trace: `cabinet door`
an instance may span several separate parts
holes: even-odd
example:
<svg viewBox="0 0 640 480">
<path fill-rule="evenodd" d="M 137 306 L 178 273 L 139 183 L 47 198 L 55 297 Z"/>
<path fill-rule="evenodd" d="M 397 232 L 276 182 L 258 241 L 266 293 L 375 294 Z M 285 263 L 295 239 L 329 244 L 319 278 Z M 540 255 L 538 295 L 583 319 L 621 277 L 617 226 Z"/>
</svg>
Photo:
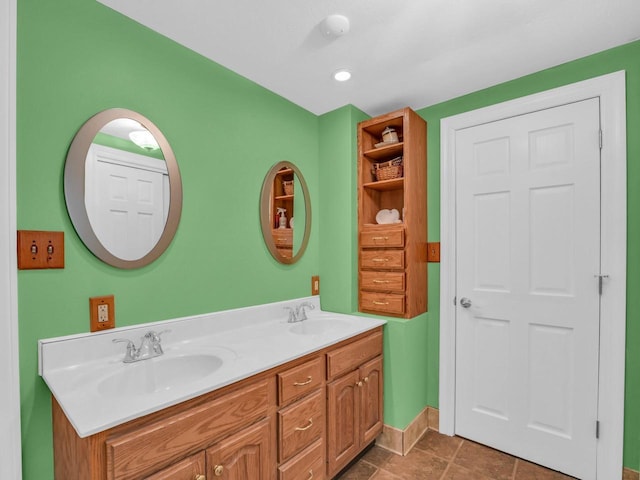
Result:
<svg viewBox="0 0 640 480">
<path fill-rule="evenodd" d="M 234 480 L 273 480 L 275 476 L 275 459 L 272 454 L 272 446 L 275 441 L 269 419 L 265 419 L 252 426 L 223 440 L 206 451 L 207 473 L 207 479 Z"/>
<path fill-rule="evenodd" d="M 327 385 L 327 443 L 328 477 L 332 477 L 351 460 L 359 452 L 359 434 L 357 426 L 359 415 L 358 389 L 359 371 L 354 371 Z"/>
<path fill-rule="evenodd" d="M 360 378 L 363 384 L 360 388 L 360 436 L 361 448 L 373 441 L 382 430 L 383 422 L 383 396 L 382 357 L 378 357 L 362 365 L 360 369 Z"/>
<path fill-rule="evenodd" d="M 146 480 L 205 480 L 205 453 L 202 452 L 185 459 L 158 472 L 150 476 L 146 477 Z"/>
</svg>

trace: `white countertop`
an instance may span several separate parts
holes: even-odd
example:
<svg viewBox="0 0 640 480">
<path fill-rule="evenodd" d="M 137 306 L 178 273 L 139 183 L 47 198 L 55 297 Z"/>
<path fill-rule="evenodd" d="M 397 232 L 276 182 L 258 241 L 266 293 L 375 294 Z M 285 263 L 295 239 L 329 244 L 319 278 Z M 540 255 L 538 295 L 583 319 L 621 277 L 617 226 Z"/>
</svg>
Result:
<svg viewBox="0 0 640 480">
<path fill-rule="evenodd" d="M 113 329 L 108 331 L 39 340 L 39 372 L 80 437 L 85 437 L 220 388 L 385 324 L 384 320 L 321 311 L 318 296 L 182 318 Z M 115 338 L 131 339 L 138 346 L 143 335 L 150 330 L 158 332 L 170 330 L 162 335 L 163 356 L 127 364 L 122 362 L 126 348 L 124 343 L 112 343 Z M 176 384 L 164 385 L 150 392 L 143 392 L 147 386 L 135 382 L 129 385 L 120 381 L 115 384 L 110 379 L 127 377 L 138 369 L 151 377 L 154 368 L 166 369 L 181 364 L 186 375 L 178 375 Z M 304 300 L 315 305 L 315 309 L 307 311 L 308 320 L 298 323 L 288 323 L 284 307 L 297 305 Z M 214 356 L 223 364 L 211 373 L 198 373 L 198 368 L 189 368 L 189 363 L 179 363 L 185 357 L 209 360 Z M 294 333 L 302 328 L 306 334 Z"/>
</svg>

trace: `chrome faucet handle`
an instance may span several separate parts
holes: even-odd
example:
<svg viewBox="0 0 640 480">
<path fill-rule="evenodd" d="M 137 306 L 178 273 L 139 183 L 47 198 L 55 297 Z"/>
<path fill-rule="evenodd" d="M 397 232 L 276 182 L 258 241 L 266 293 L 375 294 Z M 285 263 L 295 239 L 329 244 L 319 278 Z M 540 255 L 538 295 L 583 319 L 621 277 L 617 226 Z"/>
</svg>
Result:
<svg viewBox="0 0 640 480">
<path fill-rule="evenodd" d="M 130 363 L 136 361 L 139 353 L 136 349 L 134 342 L 128 339 L 113 339 L 112 342 L 115 343 L 127 343 L 125 356 L 123 360 L 124 363 Z"/>
<path fill-rule="evenodd" d="M 160 332 L 150 331 L 145 334 L 142 341 L 144 345 L 146 339 L 147 347 L 150 347 L 153 352 L 154 356 L 162 355 L 164 353 L 161 344 L 161 335 L 165 334 L 170 332 L 171 330 L 167 329 Z"/>
<path fill-rule="evenodd" d="M 308 302 L 304 302 L 302 303 L 296 307 L 296 316 L 298 321 L 302 321 L 307 320 L 307 318 L 305 308 L 314 309 L 315 307 L 314 305 Z"/>
<path fill-rule="evenodd" d="M 289 311 L 287 323 L 293 323 L 297 321 L 296 314 L 293 307 L 287 306 L 283 306 L 284 309 Z"/>
</svg>

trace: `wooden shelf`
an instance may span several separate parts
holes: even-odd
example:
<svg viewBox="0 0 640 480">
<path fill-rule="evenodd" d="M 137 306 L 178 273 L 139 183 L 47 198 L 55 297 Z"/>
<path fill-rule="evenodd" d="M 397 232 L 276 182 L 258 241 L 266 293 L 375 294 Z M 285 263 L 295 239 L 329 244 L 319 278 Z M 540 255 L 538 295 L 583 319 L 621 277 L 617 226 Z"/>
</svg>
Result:
<svg viewBox="0 0 640 480">
<path fill-rule="evenodd" d="M 402 189 L 404 188 L 404 177 L 393 179 L 373 182 L 362 184 L 363 188 L 381 191 L 386 191 Z"/>
<path fill-rule="evenodd" d="M 369 150 L 364 152 L 364 156 L 374 160 L 382 160 L 397 156 L 402 155 L 404 146 L 404 142 L 400 142 Z"/>
<path fill-rule="evenodd" d="M 283 195 L 279 196 L 275 196 L 275 200 L 292 200 L 294 199 L 294 195 Z"/>
<path fill-rule="evenodd" d="M 289 168 L 284 168 L 276 172 L 276 176 L 289 175 L 293 175 L 293 170 Z"/>
</svg>

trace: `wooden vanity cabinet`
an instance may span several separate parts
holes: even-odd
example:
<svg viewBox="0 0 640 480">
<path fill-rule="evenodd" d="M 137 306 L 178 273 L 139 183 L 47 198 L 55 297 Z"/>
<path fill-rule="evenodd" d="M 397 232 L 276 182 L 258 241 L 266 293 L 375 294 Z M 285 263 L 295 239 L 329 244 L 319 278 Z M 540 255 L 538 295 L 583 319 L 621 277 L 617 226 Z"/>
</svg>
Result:
<svg viewBox="0 0 640 480">
<path fill-rule="evenodd" d="M 332 478 L 381 433 L 383 425 L 383 389 L 382 366 L 382 333 L 377 333 L 328 353 L 327 358 L 328 371 L 327 400 L 328 435 L 327 466 L 328 476 Z"/>
<path fill-rule="evenodd" d="M 332 478 L 382 431 L 382 327 L 375 329 L 218 390 L 84 438 L 79 437 L 57 402 L 53 399 L 54 467 L 57 480 L 302 480 L 327 480 Z"/>
</svg>

